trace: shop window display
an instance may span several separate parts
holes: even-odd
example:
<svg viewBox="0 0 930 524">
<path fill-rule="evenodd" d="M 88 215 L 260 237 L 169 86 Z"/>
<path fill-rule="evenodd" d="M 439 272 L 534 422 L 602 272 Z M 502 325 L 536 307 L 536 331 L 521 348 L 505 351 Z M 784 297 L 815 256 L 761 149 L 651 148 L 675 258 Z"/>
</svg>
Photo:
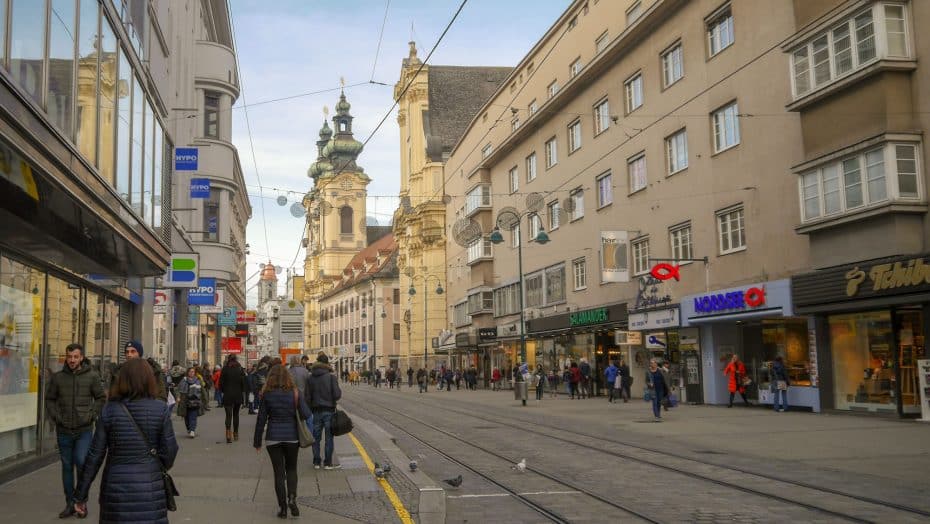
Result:
<svg viewBox="0 0 930 524">
<path fill-rule="evenodd" d="M 894 409 L 896 403 L 894 362 L 892 349 L 893 339 L 891 315 L 889 311 L 875 311 L 853 314 L 833 315 L 828 318 L 831 348 L 834 360 L 835 400 L 837 409 L 857 409 L 880 410 Z"/>
</svg>

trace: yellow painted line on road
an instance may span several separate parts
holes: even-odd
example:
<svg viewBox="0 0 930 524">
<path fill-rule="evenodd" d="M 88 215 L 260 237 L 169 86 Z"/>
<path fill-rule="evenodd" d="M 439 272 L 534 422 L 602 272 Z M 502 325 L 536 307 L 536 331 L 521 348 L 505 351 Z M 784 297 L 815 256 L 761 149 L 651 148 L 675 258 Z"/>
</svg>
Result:
<svg viewBox="0 0 930 524">
<path fill-rule="evenodd" d="M 382 478 L 377 480 L 388 497 L 402 523 L 405 524 L 414 524 L 414 521 L 393 488 L 387 480 Z M 370 472 L 374 475 L 374 464 L 358 439 L 350 432 L 349 436 L 356 447 Z"/>
</svg>

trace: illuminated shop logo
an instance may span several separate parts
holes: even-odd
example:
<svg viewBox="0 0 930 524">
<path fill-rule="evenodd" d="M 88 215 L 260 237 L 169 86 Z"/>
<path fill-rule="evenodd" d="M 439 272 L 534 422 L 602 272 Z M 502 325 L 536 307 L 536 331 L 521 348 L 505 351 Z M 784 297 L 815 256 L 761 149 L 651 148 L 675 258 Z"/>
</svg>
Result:
<svg viewBox="0 0 930 524">
<path fill-rule="evenodd" d="M 699 296 L 694 298 L 694 308 L 696 313 L 711 313 L 723 311 L 756 308 L 765 305 L 766 299 L 765 291 L 764 287 L 753 287 L 745 290 L 741 290 L 725 293 L 721 293 Z"/>
</svg>

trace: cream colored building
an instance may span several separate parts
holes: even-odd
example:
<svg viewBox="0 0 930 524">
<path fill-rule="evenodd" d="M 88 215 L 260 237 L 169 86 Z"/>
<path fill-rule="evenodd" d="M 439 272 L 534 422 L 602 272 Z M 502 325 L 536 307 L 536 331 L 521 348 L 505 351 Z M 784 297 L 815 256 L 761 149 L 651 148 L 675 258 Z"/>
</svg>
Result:
<svg viewBox="0 0 930 524">
<path fill-rule="evenodd" d="M 411 41 L 409 56 L 403 60 L 400 78 L 395 87 L 394 95 L 399 104 L 398 121 L 400 128 L 401 185 L 400 190 L 401 205 L 394 215 L 393 230 L 398 246 L 398 266 L 400 270 L 400 286 L 405 295 L 401 344 L 403 365 L 419 365 L 424 362 L 424 351 L 432 366 L 448 358 L 444 355 L 436 355 L 432 342 L 448 327 L 445 295 L 438 291 L 446 288 L 446 245 L 448 234 L 446 215 L 445 164 L 452 147 L 461 136 L 471 117 L 510 72 L 510 68 L 426 65 L 418 58 L 415 44 Z M 412 286 L 414 294 L 408 293 Z"/>
</svg>

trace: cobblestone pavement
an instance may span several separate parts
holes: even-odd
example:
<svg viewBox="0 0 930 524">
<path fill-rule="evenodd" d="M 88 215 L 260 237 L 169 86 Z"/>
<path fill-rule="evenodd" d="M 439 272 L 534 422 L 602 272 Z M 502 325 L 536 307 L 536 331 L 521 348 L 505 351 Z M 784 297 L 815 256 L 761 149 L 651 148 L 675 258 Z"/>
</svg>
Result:
<svg viewBox="0 0 930 524">
<path fill-rule="evenodd" d="M 422 465 L 432 478 L 450 478 L 461 472 L 466 480 L 460 489 L 447 493 L 447 522 L 505 521 L 534 522 L 546 520 L 495 485 L 455 464 L 396 428 L 401 426 L 445 453 L 523 493 L 573 522 L 613 522 L 636 518 L 616 508 L 608 509 L 574 490 L 588 490 L 663 522 L 830 522 L 848 520 L 883 522 L 927 521 L 926 516 L 900 511 L 864 500 L 868 498 L 930 511 L 930 489 L 924 484 L 930 460 L 930 427 L 916 422 L 857 416 L 798 413 L 777 414 L 762 408 L 729 409 L 709 406 L 681 406 L 666 414 L 664 424 L 653 423 L 649 406 L 641 401 L 611 405 L 602 397 L 579 402 L 557 397 L 521 407 L 509 392 L 465 391 L 418 393 L 414 390 L 376 390 L 361 386 L 346 388 L 346 403 L 394 434 L 400 447 L 410 456 L 422 456 Z M 531 474 L 520 475 L 511 470 L 509 462 L 469 445 L 475 444 L 515 461 L 525 457 L 529 465 L 567 482 L 564 486 Z M 820 491 L 816 486 L 855 494 L 851 497 Z"/>
</svg>

